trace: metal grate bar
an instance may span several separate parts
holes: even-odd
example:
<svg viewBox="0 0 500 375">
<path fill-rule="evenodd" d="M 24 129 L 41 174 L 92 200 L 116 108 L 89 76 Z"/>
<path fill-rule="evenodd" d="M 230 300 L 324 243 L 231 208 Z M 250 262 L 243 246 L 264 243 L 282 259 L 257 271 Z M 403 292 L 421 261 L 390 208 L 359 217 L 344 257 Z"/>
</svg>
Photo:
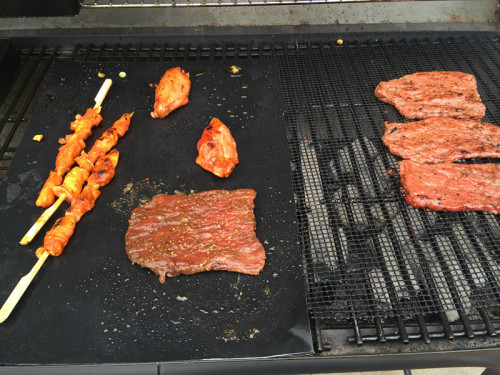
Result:
<svg viewBox="0 0 500 375">
<path fill-rule="evenodd" d="M 445 278 L 445 282 L 450 293 L 454 306 L 458 313 L 459 318 L 461 319 L 468 337 L 474 337 L 468 320 L 466 316 L 463 312 L 463 306 L 460 300 L 458 290 L 453 278 Z M 441 269 L 445 271 L 444 274 L 451 274 L 452 272 L 446 263 L 443 259 L 443 255 L 440 251 L 440 247 L 436 243 L 434 238 L 430 241 L 433 252 L 437 256 Z M 386 45 L 382 43 L 382 50 L 392 69 L 396 70 L 396 68 L 393 64 L 392 54 L 388 50 Z M 427 218 L 423 214 L 421 210 L 417 213 L 425 224 L 425 228 L 430 228 L 431 226 Z M 433 70 L 424 68 L 420 65 L 422 60 L 423 56 L 417 56 L 414 63 L 423 71 L 426 70 Z M 443 308 L 439 298 L 436 302 L 440 308 Z M 409 73 L 408 71 L 402 71 L 398 74 L 403 75 Z M 417 50 L 417 54 L 420 54 L 420 50 Z M 422 252 L 417 251 L 417 255 Z M 420 257 L 420 261 L 422 262 L 422 257 Z"/>
<path fill-rule="evenodd" d="M 421 291 L 420 293 L 429 293 L 436 300 L 436 287 L 432 280 L 428 276 L 427 274 L 424 274 L 423 280 L 424 284 L 420 285 Z M 422 314 L 417 314 L 416 318 L 421 331 L 423 341 L 426 343 L 430 343 L 430 338 L 425 319 Z M 396 200 L 403 215 L 403 222 L 408 233 L 412 233 L 413 231 L 408 214 L 403 208 L 403 203 L 401 199 Z M 425 268 L 429 268 L 426 259 L 422 255 L 422 251 L 418 243 L 416 243 L 415 248 L 416 254 L 419 262 L 423 264 Z M 365 63 L 365 59 L 359 58 L 362 56 L 358 56 L 357 60 L 362 62 L 362 68 L 366 73 L 369 70 Z M 382 153 L 383 165 L 391 165 L 386 155 Z M 371 115 L 370 111 L 366 111 L 367 118 L 369 118 L 373 127 L 376 124 Z M 414 292 L 412 297 L 418 301 L 418 293 Z M 407 274 L 405 280 L 411 279 Z M 452 338 L 452 334 L 448 333 L 447 336 Z M 382 121 L 378 122 L 382 124 Z"/>
<path fill-rule="evenodd" d="M 423 284 L 420 285 L 421 289 L 421 293 L 430 295 L 434 299 L 438 301 L 436 289 L 436 285 L 426 272 L 423 276 Z M 401 199 L 397 199 L 398 207 L 402 215 L 406 231 L 413 234 L 414 232 L 408 212 L 403 208 L 404 203 Z M 421 314 L 417 314 L 417 319 L 422 335 L 422 337 L 425 343 L 430 343 L 430 338 L 424 318 Z M 424 269 L 430 269 L 426 259 L 423 255 L 422 250 L 418 242 L 414 244 L 414 247 L 418 260 L 422 265 Z M 448 339 L 453 339 L 453 335 L 450 328 L 449 323 L 445 314 L 442 314 L 441 319 L 444 328 L 445 334 Z M 375 123 L 382 123 L 382 118 L 375 121 L 370 111 L 366 111 L 367 116 L 372 127 L 376 127 Z M 367 67 L 365 59 L 359 59 L 362 63 L 364 71 L 367 72 L 374 67 Z M 383 165 L 391 165 L 391 164 L 386 154 L 382 154 Z M 414 297 L 418 300 L 418 294 Z M 374 133 L 378 129 L 373 129 Z"/>
<path fill-rule="evenodd" d="M 35 95 L 40 91 L 42 82 L 56 53 L 55 49 L 48 57 L 44 48 L 39 53 L 38 58 L 33 61 L 31 57 L 35 52 L 33 47 L 26 56 L 23 57 L 20 70 L 24 76 L 20 73 L 14 82 L 14 86 L 17 90 L 10 104 L 6 110 L 5 115 L 0 122 L 0 132 L 2 136 L 2 144 L 0 147 L 0 158 L 2 162 L 1 170 L 5 171 L 13 157 L 5 154 L 10 152 L 13 156 L 25 128 L 21 129 L 21 125 L 25 120 L 29 108 L 33 106 Z M 18 136 L 16 142 L 12 141 L 17 134 Z M 4 171 L 0 176 L 3 180 Z M 20 83 L 16 82 L 21 79 Z"/>
<path fill-rule="evenodd" d="M 450 339 L 465 336 L 471 338 L 483 331 L 474 329 L 472 323 L 482 319 L 485 333 L 493 336 L 497 334 L 491 321 L 488 308 L 500 306 L 498 298 L 499 273 L 497 252 L 500 231 L 498 218 L 486 213 L 437 213 L 413 209 L 405 203 L 399 190 L 399 180 L 384 173 L 391 169 L 396 170 L 396 160 L 380 141 L 384 121 L 403 121 L 395 109 L 379 102 L 372 94 L 377 82 L 421 70 L 461 70 L 476 73 L 484 101 L 488 104 L 497 82 L 481 83 L 491 74 L 499 74 L 492 63 L 499 52 L 491 41 L 486 44 L 491 53 L 485 57 L 484 67 L 472 66 L 482 47 L 470 46 L 475 40 L 451 39 L 447 40 L 392 40 L 388 42 L 356 43 L 341 47 L 324 46 L 320 48 L 298 45 L 298 51 L 286 54 L 281 60 L 283 85 L 285 89 L 285 116 L 290 136 L 289 149 L 295 171 L 294 182 L 300 226 L 304 228 L 301 236 L 308 265 L 309 301 L 312 317 L 335 324 L 349 321 L 355 325 L 354 343 L 364 342 L 363 327 L 372 325 L 376 331 L 374 336 L 379 341 L 392 339 L 379 327 L 394 323 L 398 329 L 398 339 L 407 342 L 417 336 L 427 344 L 437 334 L 428 330 L 428 325 L 438 321 L 443 327 L 438 336 Z M 408 332 L 406 323 L 414 321 L 421 333 Z M 461 321 L 462 331 L 453 332 L 449 321 Z M 453 58 L 459 49 L 463 57 Z M 499 119 L 491 118 L 490 122 L 497 123 Z"/>
<path fill-rule="evenodd" d="M 500 329 L 496 329 L 492 327 L 485 329 L 474 329 L 469 326 L 470 332 L 464 329 L 457 329 L 456 331 L 452 331 L 451 337 L 444 332 L 433 332 L 428 334 L 429 341 L 441 339 L 453 340 L 461 338 L 465 338 L 469 339 L 485 337 L 487 336 L 496 337 L 500 333 Z M 380 342 L 378 335 L 366 334 L 362 335 L 362 342 L 367 343 Z M 421 332 L 415 333 L 407 334 L 408 342 L 412 341 L 421 340 L 425 342 L 426 339 Z M 398 333 L 392 333 L 385 336 L 387 342 L 391 342 L 402 341 L 401 335 Z M 349 336 L 347 339 L 349 343 L 359 345 L 353 336 Z"/>
</svg>

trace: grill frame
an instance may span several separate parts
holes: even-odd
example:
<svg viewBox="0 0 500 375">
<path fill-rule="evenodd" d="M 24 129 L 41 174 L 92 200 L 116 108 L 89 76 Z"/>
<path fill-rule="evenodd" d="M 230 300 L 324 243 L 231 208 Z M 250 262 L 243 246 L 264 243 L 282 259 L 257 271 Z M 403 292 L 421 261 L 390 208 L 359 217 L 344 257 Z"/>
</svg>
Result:
<svg viewBox="0 0 500 375">
<path fill-rule="evenodd" d="M 108 0 L 104 1 L 100 0 L 87 0 L 83 2 L 82 7 L 86 9 L 111 8 L 139 8 L 184 7 L 209 6 L 239 6 L 243 5 L 247 6 L 252 5 L 273 5 L 296 4 L 317 4 L 338 3 L 345 0 L 148 0 L 131 1 L 129 0 Z M 366 2 L 370 0 L 350 0 L 357 2 Z"/>
<path fill-rule="evenodd" d="M 328 319 L 315 318 L 311 320 L 314 329 L 318 356 L 314 359 L 296 359 L 291 369 L 295 372 L 302 364 L 325 370 L 343 367 L 347 371 L 374 369 L 374 365 L 384 369 L 429 367 L 433 360 L 440 358 L 439 367 L 458 363 L 495 367 L 500 365 L 494 355 L 500 354 L 500 344 L 496 338 L 500 332 L 500 320 L 492 320 L 487 310 L 478 311 L 478 320 L 473 322 L 463 313 L 459 324 L 451 324 L 445 315 L 440 314 L 430 323 L 423 315 L 417 315 L 409 322 L 397 316 L 387 322 L 376 317 L 370 327 L 354 318 L 347 324 L 332 327 Z M 27 71 L 21 72 L 10 92 L 21 92 L 25 99 L 3 102 L 0 111 L 0 125 L 12 123 L 14 140 L 19 137 L 16 133 L 23 133 L 38 97 L 43 93 L 44 80 L 53 60 L 61 58 L 77 61 L 142 61 L 178 61 L 212 59 L 231 60 L 237 58 L 270 58 L 338 48 L 328 35 L 318 36 L 314 42 L 299 40 L 296 35 L 279 37 L 269 43 L 264 36 L 242 36 L 234 38 L 232 43 L 215 36 L 202 41 L 188 37 L 176 44 L 165 43 L 156 38 L 144 39 L 140 44 L 132 39 L 129 43 L 118 43 L 112 40 L 105 41 L 90 37 L 91 42 L 87 44 L 80 39 L 69 38 L 13 40 L 20 52 L 21 63 Z M 357 35 L 346 39 L 342 48 L 357 48 L 361 45 L 380 44 L 404 44 L 413 39 L 411 35 L 400 34 L 395 37 L 361 39 Z M 279 363 L 286 368 L 291 365 L 280 360 L 270 361 L 241 361 L 233 366 L 230 371 L 239 366 L 242 371 L 253 371 L 261 365 L 268 369 Z M 458 36 L 443 34 L 434 38 L 427 38 L 419 34 L 418 38 L 427 43 L 445 43 L 448 38 Z M 467 34 L 467 38 L 486 38 L 492 40 L 499 47 L 500 43 L 497 33 Z M 193 363 L 191 369 L 201 366 L 208 371 L 225 371 L 218 363 L 207 364 Z M 164 364 L 160 369 L 182 371 L 174 364 Z M 444 349 L 442 344 L 452 340 L 459 347 Z M 376 365 L 369 354 L 385 354 Z M 15 151 L 11 141 L 6 146 L 1 144 L 2 149 Z M 12 106 L 11 113 L 4 115 L 5 105 Z M 343 361 L 350 361 L 358 359 L 358 364 L 342 364 Z M 33 71 L 39 72 L 31 77 L 31 85 L 26 79 Z M 373 346 L 374 342 L 387 343 L 385 347 Z M 404 358 L 398 357 L 397 352 L 409 353 Z M 390 344 L 403 342 L 408 344 L 403 347 Z M 405 366 L 399 367 L 400 360 L 405 360 Z M 480 357 L 483 363 L 474 362 Z M 349 343 L 343 345 L 339 338 Z M 26 83 L 19 86 L 19 79 Z M 40 71 L 36 70 L 39 66 L 44 68 Z M 416 351 L 420 353 L 409 354 Z"/>
</svg>

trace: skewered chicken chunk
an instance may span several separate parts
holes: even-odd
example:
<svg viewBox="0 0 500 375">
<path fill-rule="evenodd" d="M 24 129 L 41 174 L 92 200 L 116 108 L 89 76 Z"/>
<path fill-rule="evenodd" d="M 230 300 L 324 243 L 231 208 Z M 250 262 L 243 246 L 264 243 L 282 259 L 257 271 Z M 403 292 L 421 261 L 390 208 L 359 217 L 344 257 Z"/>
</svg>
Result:
<svg viewBox="0 0 500 375">
<path fill-rule="evenodd" d="M 123 136 L 128 130 L 132 114 L 126 113 L 103 133 L 99 139 L 94 144 L 88 154 L 83 151 L 80 156 L 74 160 L 80 165 L 72 169 L 66 176 L 61 186 L 55 186 L 53 189 L 56 196 L 59 197 L 64 193 L 68 202 L 72 202 L 73 198 L 80 194 L 83 186 L 89 175 L 96 161 L 100 156 L 104 155 L 113 147 L 117 144 L 118 138 Z"/>
<path fill-rule="evenodd" d="M 190 91 L 191 83 L 189 77 L 189 73 L 185 73 L 179 66 L 166 71 L 156 88 L 154 110 L 151 114 L 151 117 L 156 118 L 163 118 L 176 109 L 188 103 L 188 96 Z"/>
<path fill-rule="evenodd" d="M 67 213 L 73 214 L 77 219 L 78 222 L 83 215 L 83 214 L 91 210 L 94 206 L 96 200 L 100 194 L 99 188 L 108 184 L 114 176 L 117 163 L 118 163 L 119 153 L 115 148 L 107 154 L 100 157 L 96 163 L 94 168 L 88 179 L 87 184 L 80 195 L 74 199 Z"/>
<path fill-rule="evenodd" d="M 53 204 L 55 200 L 55 196 L 53 190 L 54 186 L 60 185 L 63 181 L 63 177 L 69 170 L 74 163 L 75 159 L 82 151 L 85 147 L 84 141 L 90 136 L 92 128 L 101 122 L 102 118 L 97 109 L 89 108 L 83 117 L 78 114 L 75 121 L 72 122 L 70 127 L 75 133 L 65 136 L 65 144 L 59 148 L 59 152 L 56 159 L 55 165 L 55 169 L 49 173 L 49 176 L 42 188 L 36 201 L 36 205 L 40 207 L 47 207 Z"/>
<path fill-rule="evenodd" d="M 80 195 L 73 199 L 71 206 L 66 212 L 65 216 L 58 219 L 54 225 L 47 233 L 44 239 L 44 246 L 37 249 L 36 254 L 39 258 L 45 251 L 49 252 L 53 256 L 59 256 L 68 242 L 74 231 L 76 224 L 86 212 L 90 211 L 94 206 L 96 201 L 100 194 L 99 188 L 109 183 L 114 176 L 116 166 L 118 162 L 119 152 L 115 149 L 102 156 L 98 159 L 85 187 Z"/>
</svg>

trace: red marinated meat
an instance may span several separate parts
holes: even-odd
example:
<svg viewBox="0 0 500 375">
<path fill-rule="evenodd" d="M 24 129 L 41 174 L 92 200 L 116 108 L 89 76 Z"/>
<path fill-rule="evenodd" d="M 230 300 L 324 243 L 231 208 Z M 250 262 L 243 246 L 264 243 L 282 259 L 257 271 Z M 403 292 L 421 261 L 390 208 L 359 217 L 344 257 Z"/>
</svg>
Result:
<svg viewBox="0 0 500 375">
<path fill-rule="evenodd" d="M 229 130 L 226 125 L 216 118 L 213 118 L 208 126 L 204 130 L 200 139 L 197 144 L 197 149 L 199 154 L 196 160 L 197 164 L 219 177 L 228 177 L 231 173 L 236 165 L 239 161 L 235 142 Z"/>
<path fill-rule="evenodd" d="M 399 161 L 401 182 L 407 203 L 416 208 L 426 208 L 438 211 L 466 211 L 477 210 L 488 211 L 498 215 L 500 211 L 500 164 L 479 164 L 469 165 L 448 163 L 432 164 L 422 164 L 407 160 Z"/>
<path fill-rule="evenodd" d="M 255 233 L 256 222 L 253 211 L 256 192 L 250 189 L 240 189 L 235 191 L 217 190 L 207 191 L 189 195 L 157 195 L 149 202 L 133 210 L 129 223 L 129 227 L 125 237 L 126 251 L 132 263 L 148 268 L 159 275 L 160 282 L 165 282 L 166 277 L 173 277 L 183 274 L 191 274 L 213 270 L 223 270 L 255 275 L 262 271 L 265 261 L 265 252 Z"/>
<path fill-rule="evenodd" d="M 402 158 L 422 163 L 436 163 L 451 162 L 462 159 L 491 157 L 492 158 L 500 158 L 500 127 L 492 124 L 468 120 L 460 120 L 451 118 L 437 117 L 409 123 L 391 123 L 387 124 L 382 140 L 392 153 Z"/>
<path fill-rule="evenodd" d="M 461 72 L 445 71 L 434 71 L 432 72 L 422 72 L 408 75 L 385 82 L 380 82 L 375 91 L 375 96 L 382 101 L 394 105 L 403 116 L 410 119 L 423 119 L 433 117 L 450 117 L 462 119 L 472 119 L 481 120 L 485 114 L 485 106 L 481 101 L 477 88 L 476 80 L 473 75 Z"/>
<path fill-rule="evenodd" d="M 188 98 L 191 86 L 190 75 L 179 67 L 175 67 L 167 70 L 161 79 L 155 90 L 155 96 L 154 111 L 150 113 L 152 118 L 164 118 L 176 109 L 184 105 L 188 104 L 189 100 Z"/>
</svg>

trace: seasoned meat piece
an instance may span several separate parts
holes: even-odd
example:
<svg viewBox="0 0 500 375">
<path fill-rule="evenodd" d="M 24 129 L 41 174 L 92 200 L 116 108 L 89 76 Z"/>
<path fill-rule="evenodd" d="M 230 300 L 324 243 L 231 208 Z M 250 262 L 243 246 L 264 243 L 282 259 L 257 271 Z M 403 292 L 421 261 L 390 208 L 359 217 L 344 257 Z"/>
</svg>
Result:
<svg viewBox="0 0 500 375">
<path fill-rule="evenodd" d="M 78 136 L 73 135 L 65 137 L 69 139 L 64 145 L 59 148 L 59 152 L 56 159 L 56 169 L 49 172 L 49 177 L 42 188 L 36 201 L 36 205 L 40 207 L 48 207 L 54 203 L 55 199 L 55 195 L 53 191 L 53 187 L 60 185 L 63 181 L 63 177 L 70 169 L 73 164 L 75 159 L 82 151 L 85 147 L 85 142 L 77 137 Z"/>
<path fill-rule="evenodd" d="M 448 163 L 432 164 L 422 164 L 407 160 L 399 161 L 401 182 L 407 203 L 416 208 L 426 208 L 438 211 L 466 211 L 477 210 L 488 211 L 498 215 L 500 211 L 500 164 L 479 164 L 469 165 Z"/>
<path fill-rule="evenodd" d="M 382 101 L 394 105 L 403 116 L 410 119 L 423 119 L 431 117 L 450 117 L 462 119 L 472 119 L 481 120 L 485 114 L 485 106 L 481 101 L 477 88 L 477 84 L 474 76 L 463 72 L 443 71 L 435 71 L 433 72 L 422 72 L 403 76 L 401 78 L 379 83 L 375 91 L 375 96 Z"/>
<path fill-rule="evenodd" d="M 190 91 L 191 83 L 189 77 L 189 73 L 185 73 L 179 66 L 166 71 L 156 88 L 154 110 L 151 114 L 151 117 L 156 118 L 163 118 L 176 109 L 188 103 L 188 96 Z"/>
<path fill-rule="evenodd" d="M 91 210 L 100 194 L 99 188 L 109 183 L 114 175 L 119 156 L 118 150 L 112 150 L 107 154 L 102 156 L 97 160 L 96 165 L 89 178 L 88 183 L 83 192 L 74 198 L 71 203 L 71 207 L 67 210 L 65 216 L 57 220 L 52 228 L 47 233 L 44 239 L 44 245 L 36 250 L 36 254 L 39 258 L 46 252 L 53 256 L 59 256 L 67 244 L 74 231 L 77 222 L 81 219 L 82 215 Z"/>
<path fill-rule="evenodd" d="M 70 128 L 75 132 L 64 137 L 64 145 L 60 147 L 55 164 L 55 170 L 49 172 L 49 176 L 41 190 L 35 204 L 40 207 L 48 207 L 54 203 L 55 199 L 53 188 L 59 185 L 63 182 L 63 177 L 70 169 L 74 163 L 75 159 L 85 147 L 84 141 L 90 136 L 93 127 L 99 125 L 102 119 L 98 109 L 94 108 L 90 108 L 86 111 L 85 116 L 77 115 L 75 121 L 71 122 Z"/>
<path fill-rule="evenodd" d="M 60 256 L 63 250 L 73 233 L 76 225 L 77 220 L 74 215 L 67 214 L 63 217 L 58 219 L 50 230 L 46 234 L 44 241 L 44 247 L 40 247 L 35 254 L 39 257 L 43 254 L 43 252 L 47 251 L 53 256 Z"/>
<path fill-rule="evenodd" d="M 236 144 L 228 128 L 217 118 L 213 118 L 210 123 L 205 129 L 200 139 L 197 144 L 197 149 L 199 154 L 196 160 L 197 164 L 219 177 L 229 177 L 235 166 L 239 162 L 236 148 Z"/>
<path fill-rule="evenodd" d="M 118 150 L 114 149 L 108 153 L 99 157 L 90 175 L 87 180 L 87 184 L 83 189 L 81 193 L 72 200 L 71 205 L 68 212 L 74 215 L 77 219 L 79 221 L 83 215 L 94 207 L 96 201 L 100 194 L 99 188 L 105 186 L 111 181 L 115 174 L 115 170 L 119 159 L 119 154 Z"/>
<path fill-rule="evenodd" d="M 213 270 L 222 270 L 257 275 L 263 269 L 265 261 L 265 251 L 255 234 L 256 224 L 253 211 L 256 192 L 250 189 L 241 189 L 233 191 L 217 190 L 188 195 L 157 195 L 149 203 L 133 209 L 125 239 L 126 251 L 131 262 L 149 268 L 159 275 L 160 282 L 165 282 L 166 277 L 173 277 L 183 274 L 190 274 Z"/>
<path fill-rule="evenodd" d="M 132 114 L 126 113 L 101 135 L 101 136 L 94 144 L 88 154 L 83 151 L 75 160 L 79 166 L 72 169 L 67 173 L 61 186 L 54 186 L 53 191 L 58 198 L 65 193 L 67 202 L 72 202 L 73 198 L 77 196 L 81 193 L 83 185 L 87 180 L 96 162 L 100 156 L 104 155 L 116 145 L 118 138 L 123 136 L 128 130 Z M 109 154 L 113 155 L 115 152 L 113 151 Z"/>
<path fill-rule="evenodd" d="M 462 159 L 491 157 L 500 159 L 500 126 L 469 120 L 461 120 L 443 117 L 437 117 L 409 123 L 391 123 L 387 124 L 382 140 L 392 153 L 404 159 L 408 159 L 421 163 L 434 163 L 451 162 Z"/>
</svg>

